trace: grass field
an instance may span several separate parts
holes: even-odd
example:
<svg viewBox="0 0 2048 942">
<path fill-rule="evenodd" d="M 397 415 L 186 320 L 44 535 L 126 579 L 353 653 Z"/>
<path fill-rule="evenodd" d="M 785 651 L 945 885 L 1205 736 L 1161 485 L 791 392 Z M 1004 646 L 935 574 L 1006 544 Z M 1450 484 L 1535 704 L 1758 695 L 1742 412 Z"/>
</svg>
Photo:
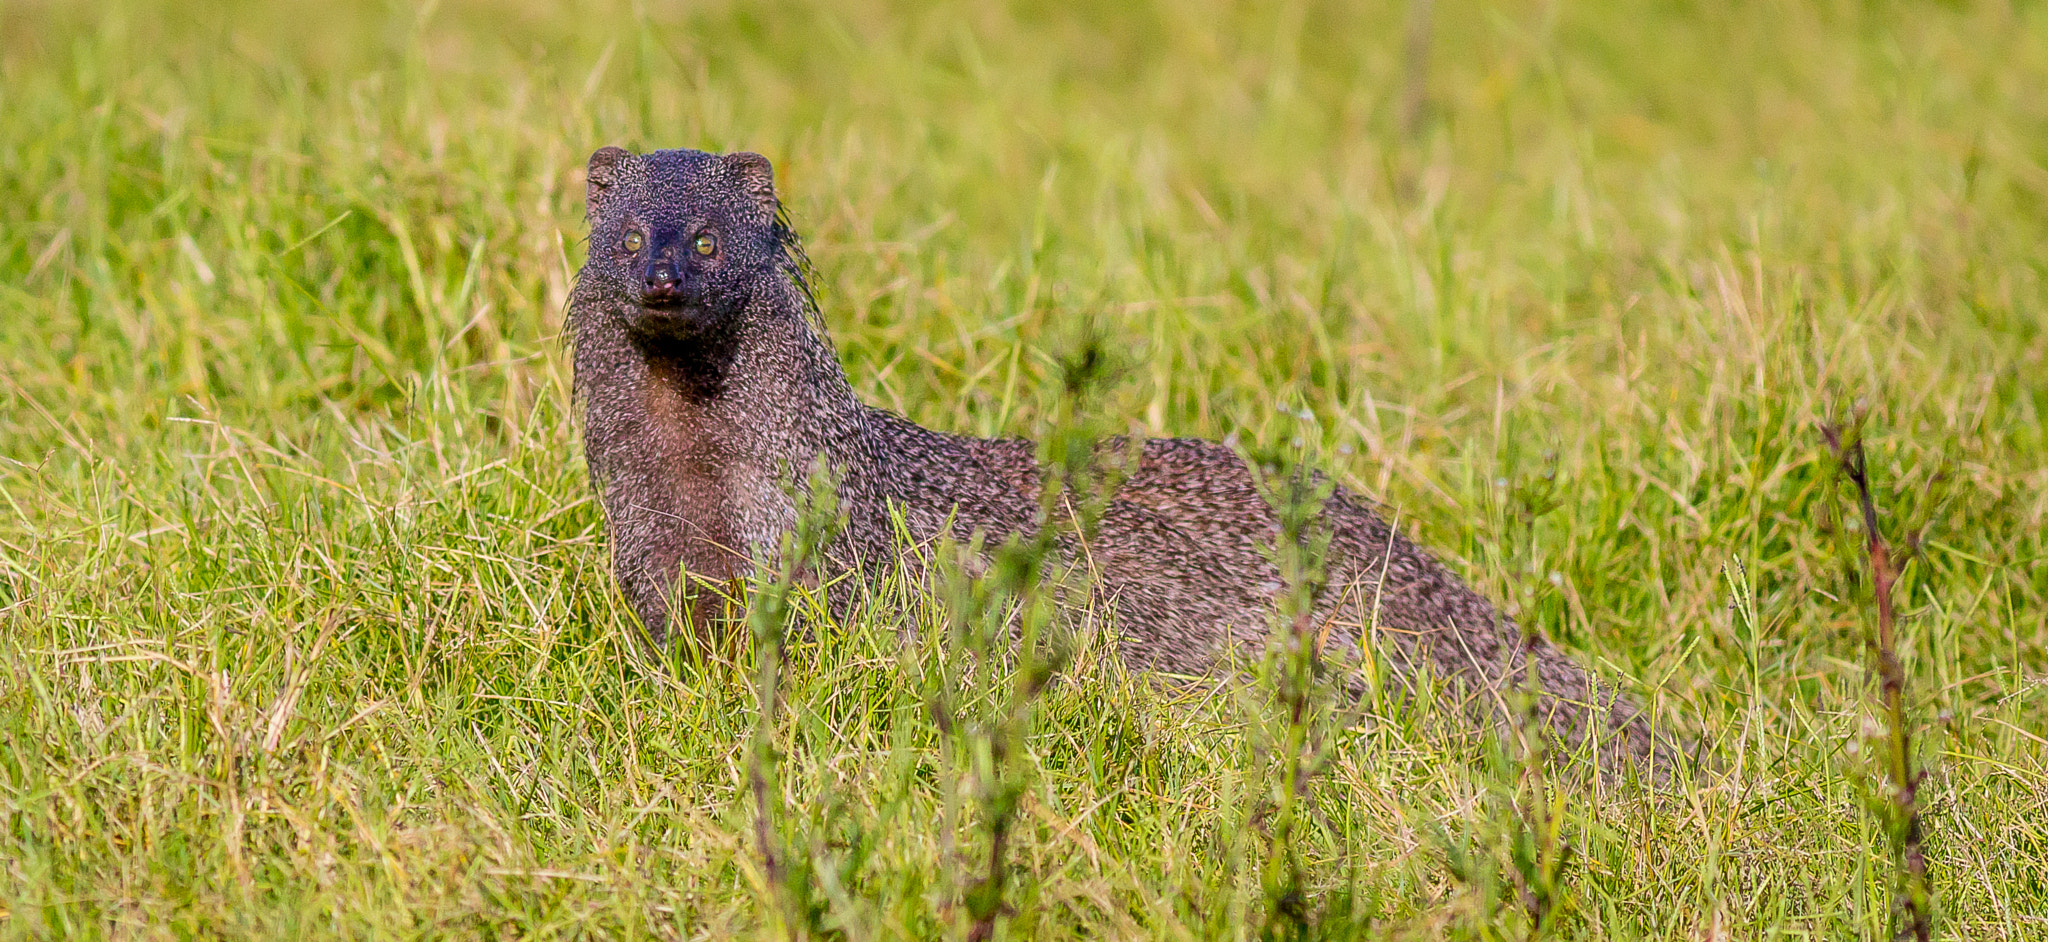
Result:
<svg viewBox="0 0 2048 942">
<path fill-rule="evenodd" d="M 560 320 L 582 249 L 582 163 L 598 145 L 756 150 L 769 155 L 816 264 L 825 314 L 857 390 L 930 426 L 981 434 L 1041 433 L 1059 345 L 1093 321 L 1120 354 L 1102 409 L 1115 427 L 1303 448 L 1522 617 L 1613 676 L 1701 749 L 1706 769 L 1660 796 L 1640 787 L 1559 787 L 1543 809 L 1520 803 L 1514 757 L 1398 702 L 1338 731 L 1298 842 L 1318 935 L 1374 938 L 1883 939 L 1892 886 L 1866 649 L 1874 611 L 1858 530 L 1819 427 L 1863 408 L 1885 537 L 1915 552 L 1896 591 L 1940 933 L 1959 940 L 2048 938 L 2048 64 L 2048 9 L 2038 4 L 1433 4 L 1424 69 L 1412 70 L 1405 3 L 799 4 L 0 2 L 0 938 L 781 938 L 745 787 L 757 702 L 744 672 L 651 670 L 638 658 L 580 456 Z M 1102 658 L 1047 691 L 1026 733 L 1003 938 L 1251 938 L 1272 924 L 1258 806 L 1270 789 L 1254 691 L 1131 679 Z M 821 924 L 850 939 L 961 937 L 983 834 L 975 762 L 926 710 L 931 652 L 874 618 L 791 647 L 777 723 L 783 834 Z"/>
</svg>

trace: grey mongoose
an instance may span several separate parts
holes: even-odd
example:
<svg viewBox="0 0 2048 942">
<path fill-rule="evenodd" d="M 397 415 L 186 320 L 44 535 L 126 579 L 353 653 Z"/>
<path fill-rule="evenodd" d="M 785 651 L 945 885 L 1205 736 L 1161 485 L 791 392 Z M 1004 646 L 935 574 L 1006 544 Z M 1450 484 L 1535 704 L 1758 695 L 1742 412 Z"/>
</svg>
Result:
<svg viewBox="0 0 2048 942">
<path fill-rule="evenodd" d="M 675 635 L 684 583 L 741 579 L 772 554 L 797 517 L 797 493 L 820 464 L 836 476 L 843 523 L 825 555 L 827 569 L 878 578 L 902 563 L 897 518 L 915 541 L 979 532 L 992 541 L 1037 527 L 1042 478 L 1033 443 L 1020 439 L 980 439 L 930 430 L 859 400 L 837 360 L 808 285 L 803 251 L 779 202 L 769 161 L 757 154 L 663 150 L 640 155 L 606 146 L 588 164 L 589 253 L 571 297 L 569 316 L 589 468 L 609 522 L 616 579 L 656 645 Z M 1263 550 L 1280 531 L 1245 461 L 1229 447 L 1195 439 L 1148 440 L 1103 512 L 1087 552 L 1124 661 L 1137 668 L 1188 674 L 1210 672 L 1232 646 L 1257 650 L 1268 633 L 1280 587 L 1278 569 Z M 1564 746 L 1594 748 L 1605 768 L 1648 758 L 1662 778 L 1668 750 L 1637 708 L 1541 637 L 1527 632 L 1347 491 L 1338 488 L 1320 511 L 1329 534 L 1328 581 L 1365 591 L 1325 591 L 1316 614 L 1328 647 L 1356 649 L 1370 622 L 1390 664 L 1407 676 L 1423 665 L 1497 713 L 1535 670 L 1538 712 Z"/>
</svg>

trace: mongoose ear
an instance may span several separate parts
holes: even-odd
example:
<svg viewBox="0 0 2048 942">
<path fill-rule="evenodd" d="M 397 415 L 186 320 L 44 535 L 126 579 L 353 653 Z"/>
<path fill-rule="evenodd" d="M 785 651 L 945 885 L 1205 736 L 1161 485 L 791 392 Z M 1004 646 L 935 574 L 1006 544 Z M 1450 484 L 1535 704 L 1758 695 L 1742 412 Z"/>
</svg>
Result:
<svg viewBox="0 0 2048 942">
<path fill-rule="evenodd" d="M 632 155 L 624 149 L 614 146 L 607 146 L 596 151 L 590 158 L 587 169 L 587 207 L 593 209 L 600 205 L 611 188 L 617 184 L 620 168 Z"/>
<path fill-rule="evenodd" d="M 772 167 L 768 159 L 758 154 L 749 152 L 737 152 L 723 155 L 720 159 L 726 173 L 758 205 L 765 216 L 772 221 L 781 207 L 774 186 Z"/>
</svg>

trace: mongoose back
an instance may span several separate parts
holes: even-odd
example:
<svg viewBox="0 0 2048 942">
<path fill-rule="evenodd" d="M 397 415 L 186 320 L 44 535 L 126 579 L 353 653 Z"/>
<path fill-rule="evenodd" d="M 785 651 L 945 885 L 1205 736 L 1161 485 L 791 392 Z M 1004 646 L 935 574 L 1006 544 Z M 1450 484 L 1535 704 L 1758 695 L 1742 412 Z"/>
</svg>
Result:
<svg viewBox="0 0 2048 942">
<path fill-rule="evenodd" d="M 583 405 L 587 460 L 608 518 L 617 581 L 656 645 L 680 631 L 677 601 L 687 582 L 742 578 L 773 553 L 795 518 L 806 471 L 824 464 L 836 478 L 843 525 L 826 554 L 829 567 L 877 578 L 900 566 L 898 518 L 916 541 L 979 532 L 992 541 L 1036 527 L 1041 472 L 1030 441 L 980 439 L 930 430 L 859 400 L 838 363 L 810 292 L 800 244 L 779 204 L 769 161 L 756 154 L 670 150 L 638 155 L 607 146 L 588 164 L 589 253 L 569 303 L 577 389 Z M 1225 446 L 1198 440 L 1147 440 L 1101 518 L 1087 553 L 1125 661 L 1135 667 L 1179 673 L 1210 672 L 1232 646 L 1257 650 L 1267 635 L 1282 583 L 1266 552 L 1280 530 L 1245 461 Z M 1539 712 L 1563 745 L 1596 749 L 1604 767 L 1647 758 L 1662 775 L 1665 750 L 1638 710 L 1545 640 L 1528 633 L 1351 494 L 1339 488 L 1323 506 L 1329 584 L 1363 591 L 1325 591 L 1316 616 L 1326 649 L 1356 649 L 1368 623 L 1393 667 L 1410 676 L 1423 667 L 1463 688 L 1482 715 L 1504 709 L 1506 692 L 1537 680 Z"/>
</svg>

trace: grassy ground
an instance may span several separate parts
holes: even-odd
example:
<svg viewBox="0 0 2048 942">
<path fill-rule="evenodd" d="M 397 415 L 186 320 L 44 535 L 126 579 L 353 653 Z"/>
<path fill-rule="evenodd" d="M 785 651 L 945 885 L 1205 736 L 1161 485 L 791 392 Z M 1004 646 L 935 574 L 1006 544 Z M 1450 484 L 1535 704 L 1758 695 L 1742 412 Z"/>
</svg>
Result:
<svg viewBox="0 0 2048 942">
<path fill-rule="evenodd" d="M 1712 771 L 1654 800 L 1638 788 L 1563 789 L 1547 814 L 1516 806 L 1508 760 L 1400 705 L 1342 732 L 1299 846 L 1324 932 L 1425 938 L 1881 938 L 1891 866 L 1870 802 L 1869 582 L 1818 425 L 1864 406 L 1886 535 L 1918 547 L 1898 591 L 1941 930 L 1953 938 L 2041 938 L 2048 924 L 2048 97 L 2048 11 L 2035 4 L 1434 4 L 1423 108 L 1411 108 L 1403 4 L 929 5 L 840 0 L 772 7 L 603 3 L 73 4 L 0 1 L 0 937 L 704 937 L 767 934 L 772 912 L 743 787 L 756 700 L 736 671 L 662 676 L 639 666 L 577 450 L 560 316 L 581 248 L 581 164 L 596 146 L 749 148 L 769 154 L 808 240 L 842 358 L 863 394 L 930 425 L 985 434 L 1041 431 L 1050 357 L 1090 317 L 1124 354 L 1105 409 L 1145 432 L 1301 444 L 1518 613 L 1623 682 L 1701 744 Z M 1269 913 L 1258 877 L 1256 697 L 1133 681 L 1096 660 L 1047 694 L 1029 734 L 1006 938 L 1246 937 Z M 792 857 L 811 869 L 826 917 L 852 938 L 959 934 L 979 834 L 970 771 L 927 712 L 923 650 L 878 618 L 792 648 L 777 729 Z"/>
</svg>

